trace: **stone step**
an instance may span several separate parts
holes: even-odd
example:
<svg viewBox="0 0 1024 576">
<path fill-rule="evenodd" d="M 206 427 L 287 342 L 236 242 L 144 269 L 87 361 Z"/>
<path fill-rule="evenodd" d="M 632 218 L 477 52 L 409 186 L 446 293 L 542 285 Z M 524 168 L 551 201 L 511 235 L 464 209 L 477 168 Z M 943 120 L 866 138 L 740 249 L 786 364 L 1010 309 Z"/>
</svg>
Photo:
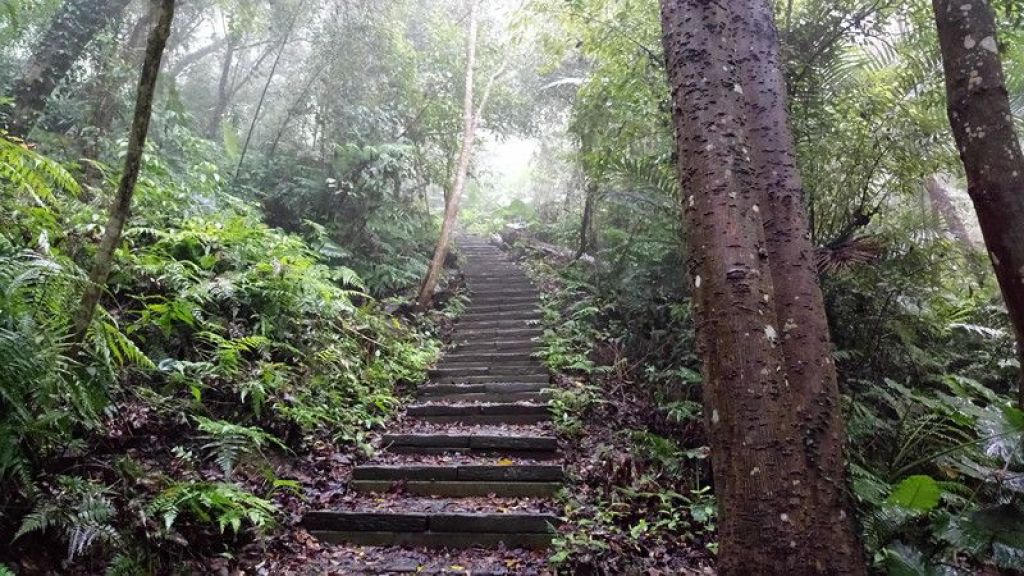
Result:
<svg viewBox="0 0 1024 576">
<path fill-rule="evenodd" d="M 535 294 L 521 294 L 499 295 L 494 295 L 490 293 L 480 294 L 470 295 L 470 301 L 472 304 L 485 305 L 505 304 L 503 305 L 513 304 L 538 303 L 538 296 Z"/>
<path fill-rule="evenodd" d="M 525 288 L 510 287 L 506 288 L 498 288 L 483 290 L 475 290 L 471 288 L 469 292 L 470 302 L 480 298 L 491 298 L 528 297 L 535 300 L 539 299 L 539 292 L 534 288 Z"/>
<path fill-rule="evenodd" d="M 421 421 L 439 423 L 455 423 L 488 425 L 505 424 L 509 425 L 522 424 L 535 424 L 551 420 L 551 414 L 549 406 L 543 403 L 464 403 L 450 404 L 427 403 L 412 405 L 407 408 L 406 415 Z"/>
<path fill-rule="evenodd" d="M 540 360 L 532 357 L 528 354 L 523 354 L 518 357 L 498 358 L 494 359 L 485 356 L 476 360 L 469 360 L 445 356 L 435 369 L 452 371 L 464 369 L 470 372 L 475 372 L 482 369 L 491 374 L 500 374 L 521 373 L 519 369 L 530 368 L 537 369 L 546 373 L 546 369 Z"/>
<path fill-rule="evenodd" d="M 412 464 L 382 465 L 369 464 L 357 466 L 353 470 L 353 480 L 390 481 L 408 481 L 412 480 L 433 481 L 505 481 L 528 482 L 560 482 L 564 480 L 564 473 L 561 466 L 542 464 L 515 464 L 507 466 L 484 464 L 431 465 Z"/>
<path fill-rule="evenodd" d="M 502 291 L 515 290 L 527 292 L 531 291 L 535 294 L 539 294 L 537 287 L 530 282 L 525 276 L 492 274 L 485 276 L 464 276 L 467 287 L 471 293 L 480 294 L 485 294 L 496 291 Z"/>
<path fill-rule="evenodd" d="M 539 392 L 549 387 L 548 382 L 518 382 L 482 383 L 468 383 L 460 384 L 440 383 L 421 385 L 417 390 L 419 397 L 425 399 L 434 396 L 453 394 L 484 393 L 500 394 L 526 392 Z"/>
<path fill-rule="evenodd" d="M 349 485 L 352 490 L 361 493 L 389 493 L 398 489 L 407 494 L 423 496 L 461 498 L 470 497 L 483 497 L 492 496 L 510 498 L 549 498 L 555 496 L 563 485 L 557 482 L 520 482 L 498 481 L 423 481 L 353 480 Z"/>
<path fill-rule="evenodd" d="M 302 523 L 316 537 L 326 542 L 376 546 L 405 546 L 463 548 L 479 546 L 492 547 L 502 544 L 508 547 L 541 548 L 548 546 L 554 534 L 553 529 L 561 522 L 554 515 L 539 513 L 467 513 L 367 512 L 355 511 L 347 512 L 322 511 L 306 513 Z"/>
<path fill-rule="evenodd" d="M 495 321 L 507 321 L 511 320 L 515 321 L 538 322 L 542 321 L 543 313 L 538 309 L 526 309 L 517 311 L 476 312 L 463 314 L 456 319 L 456 322 L 469 324 L 474 322 Z"/>
<path fill-rule="evenodd" d="M 510 376 L 515 375 L 546 376 L 547 372 L 543 365 L 535 360 L 524 363 L 509 363 L 473 365 L 461 364 L 463 365 L 447 366 L 443 365 L 428 371 L 428 376 L 432 379 L 450 377 L 455 378 L 477 376 L 495 375 Z"/>
<path fill-rule="evenodd" d="M 472 274 L 466 274 L 464 277 L 468 285 L 472 287 L 478 284 L 486 284 L 490 286 L 513 282 L 518 284 L 529 283 L 529 278 L 521 273 L 492 271 L 490 272 L 479 272 Z"/>
<path fill-rule="evenodd" d="M 483 314 L 507 312 L 540 311 L 540 304 L 536 301 L 529 301 L 531 302 L 513 303 L 506 302 L 494 304 L 481 305 L 470 302 L 464 311 L 464 315 L 475 314 Z"/>
<path fill-rule="evenodd" d="M 445 365 L 452 366 L 456 366 L 468 364 L 493 364 L 505 362 L 540 362 L 533 355 L 531 351 L 525 350 L 521 350 L 499 351 L 495 350 L 493 351 L 465 352 L 453 352 L 444 355 L 442 360 Z"/>
<path fill-rule="evenodd" d="M 522 339 L 526 340 L 543 335 L 543 328 L 536 326 L 537 327 L 515 328 L 470 329 L 461 329 L 457 326 L 452 337 L 455 342 L 469 340 L 478 340 L 486 338 L 499 339 Z"/>
<path fill-rule="evenodd" d="M 499 338 L 482 338 L 478 339 L 467 339 L 457 340 L 453 342 L 453 350 L 455 354 L 490 352 L 517 352 L 528 351 L 533 352 L 538 348 L 539 342 L 530 340 Z"/>
<path fill-rule="evenodd" d="M 423 434 L 384 434 L 382 443 L 391 452 L 439 453 L 450 452 L 496 453 L 522 455 L 527 454 L 535 458 L 554 457 L 557 450 L 557 440 L 552 436 L 521 435 L 454 434 L 427 433 Z"/>
<path fill-rule="evenodd" d="M 468 320 L 464 318 L 459 318 L 454 325 L 454 330 L 469 330 L 469 331 L 523 328 L 542 328 L 538 319 L 476 319 Z"/>
<path fill-rule="evenodd" d="M 540 403 L 549 401 L 552 393 L 541 390 L 529 391 L 500 393 L 488 392 L 454 392 L 422 397 L 422 400 L 434 402 L 465 403 L 510 403 L 525 402 Z"/>
<path fill-rule="evenodd" d="M 498 384 L 511 383 L 527 383 L 542 384 L 547 385 L 550 381 L 550 376 L 544 371 L 528 374 L 512 374 L 458 375 L 441 375 L 430 379 L 431 384 L 472 384 L 483 383 L 487 384 L 492 383 Z M 421 386 L 421 390 L 426 387 Z"/>
</svg>

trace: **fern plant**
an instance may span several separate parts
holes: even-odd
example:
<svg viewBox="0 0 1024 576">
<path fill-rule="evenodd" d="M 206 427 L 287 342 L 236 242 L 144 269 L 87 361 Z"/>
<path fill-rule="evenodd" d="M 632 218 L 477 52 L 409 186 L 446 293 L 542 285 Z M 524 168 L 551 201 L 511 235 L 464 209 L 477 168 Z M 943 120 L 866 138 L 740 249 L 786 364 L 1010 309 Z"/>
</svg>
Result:
<svg viewBox="0 0 1024 576">
<path fill-rule="evenodd" d="M 164 530 L 169 531 L 177 524 L 182 516 L 187 516 L 194 521 L 208 525 L 216 525 L 222 533 L 229 528 L 235 533 L 239 533 L 246 525 L 259 532 L 266 531 L 275 525 L 276 507 L 269 501 L 248 492 L 232 484 L 223 483 L 182 482 L 171 486 L 159 494 L 146 508 L 146 513 L 159 519 Z"/>
<path fill-rule="evenodd" d="M 112 523 L 116 514 L 111 492 L 106 486 L 77 477 L 58 476 L 54 493 L 40 500 L 32 512 L 25 516 L 14 538 L 17 539 L 31 532 L 56 531 L 67 543 L 67 557 L 69 561 L 102 545 L 111 546 L 120 542 L 121 538 Z"/>
<path fill-rule="evenodd" d="M 276 447 L 283 450 L 287 450 L 283 443 L 275 437 L 259 428 L 240 425 L 221 420 L 213 420 L 199 416 L 195 416 L 201 436 L 206 443 L 202 448 L 211 454 L 213 459 L 223 472 L 225 477 L 230 479 L 236 466 L 243 457 L 254 457 L 265 461 L 264 450 L 269 447 Z"/>
</svg>

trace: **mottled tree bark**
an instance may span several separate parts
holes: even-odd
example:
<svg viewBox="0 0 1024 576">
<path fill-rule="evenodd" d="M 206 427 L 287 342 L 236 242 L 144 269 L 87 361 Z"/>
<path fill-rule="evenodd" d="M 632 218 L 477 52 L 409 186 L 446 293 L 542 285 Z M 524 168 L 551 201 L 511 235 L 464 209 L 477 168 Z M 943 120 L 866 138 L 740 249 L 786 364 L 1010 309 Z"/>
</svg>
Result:
<svg viewBox="0 0 1024 576">
<path fill-rule="evenodd" d="M 169 36 L 174 13 L 175 0 L 151 0 L 151 9 L 155 14 L 153 19 L 156 23 L 149 35 L 145 57 L 137 91 L 136 104 L 123 171 L 115 197 L 110 207 L 108 219 L 73 326 L 74 331 L 73 340 L 79 342 L 83 341 L 94 314 L 95 308 L 105 287 L 112 266 L 114 253 L 121 240 L 122 233 L 130 213 L 131 203 L 139 173 L 150 121 L 156 85 L 165 47 Z"/>
<path fill-rule="evenodd" d="M 22 137 L 27 136 L 41 115 L 49 98 L 96 35 L 123 12 L 129 0 L 67 0 L 62 4 L 50 25 L 31 55 L 18 82 L 12 87 L 11 94 L 14 100 L 14 109 L 8 121 L 9 133 Z"/>
<path fill-rule="evenodd" d="M 988 0 L 933 0 L 946 81 L 949 120 L 967 176 L 969 194 L 973 202 L 988 251 L 1017 337 L 1019 357 L 1024 359 L 1024 159 L 1014 126 L 997 41 L 995 15 Z M 1024 408 L 1024 363 L 1022 361 L 1018 402 Z"/>
<path fill-rule="evenodd" d="M 715 489 L 720 511 L 719 572 L 724 575 L 865 574 L 862 554 L 843 506 L 842 427 L 839 420 L 838 395 L 827 330 L 810 247 L 784 107 L 785 94 L 776 84 L 777 45 L 770 18 L 765 22 L 762 7 L 746 2 L 717 3 L 706 0 L 662 0 L 662 15 L 683 186 L 698 341 L 704 364 L 704 404 L 711 442 Z M 768 118 L 750 117 L 758 110 Z M 780 162 L 771 172 L 768 162 Z"/>
<path fill-rule="evenodd" d="M 851 507 L 845 464 L 845 431 L 841 416 L 836 368 L 831 356 L 833 348 L 819 280 L 800 174 L 796 165 L 795 144 L 788 121 L 785 80 L 779 58 L 780 45 L 769 0 L 736 0 L 730 3 L 738 25 L 737 56 L 741 89 L 746 102 L 747 135 L 753 178 L 764 223 L 767 254 L 775 292 L 775 309 L 779 330 L 779 345 L 786 381 L 793 391 L 802 447 L 809 477 L 801 481 L 810 485 L 812 513 L 803 529 L 814 552 L 808 556 L 828 569 L 818 573 L 841 574 L 864 573 L 865 560 L 853 521 L 844 511 Z"/>
</svg>

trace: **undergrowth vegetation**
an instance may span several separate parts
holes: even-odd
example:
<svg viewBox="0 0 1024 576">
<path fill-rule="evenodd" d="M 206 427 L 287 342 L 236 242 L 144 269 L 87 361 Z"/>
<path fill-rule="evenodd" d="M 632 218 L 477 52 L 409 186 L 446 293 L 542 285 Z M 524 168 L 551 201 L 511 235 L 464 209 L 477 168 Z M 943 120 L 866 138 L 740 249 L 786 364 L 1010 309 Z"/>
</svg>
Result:
<svg viewBox="0 0 1024 576">
<path fill-rule="evenodd" d="M 0 484 L 2 491 L 4 549 L 12 552 L 48 541 L 63 541 L 66 561 L 86 569 L 132 574 L 169 569 L 173 559 L 218 552 L 223 544 L 271 530 L 279 518 L 274 494 L 302 490 L 295 480 L 277 477 L 272 459 L 325 443 L 368 448 L 366 433 L 389 418 L 397 406 L 396 383 L 417 381 L 437 354 L 437 344 L 409 322 L 386 313 L 359 275 L 347 267 L 327 264 L 324 255 L 302 237 L 267 227 L 257 206 L 225 192 L 216 166 L 191 163 L 188 168 L 170 155 L 150 155 L 138 192 L 137 215 L 128 229 L 100 311 L 81 344 L 69 339 L 70 321 L 80 295 L 106 197 L 79 186 L 69 169 L 14 141 L 1 137 L 0 257 Z"/>
<path fill-rule="evenodd" d="M 872 267 L 843 266 L 826 277 L 826 294 L 837 346 L 834 356 L 839 367 L 849 436 L 850 478 L 864 541 L 875 569 L 892 574 L 967 574 L 988 566 L 1009 571 L 1024 569 L 1024 412 L 1012 405 L 1015 366 L 1013 344 L 1004 309 L 992 302 L 991 292 L 944 288 L 941 274 L 926 292 L 898 277 L 909 256 L 895 250 L 877 259 Z M 700 400 L 700 365 L 694 353 L 693 328 L 685 287 L 664 276 L 638 294 L 630 280 L 641 272 L 604 265 L 619 258 L 621 248 L 613 242 L 602 250 L 602 260 L 576 259 L 557 243 L 573 236 L 563 223 L 515 215 L 502 234 L 531 265 L 536 278 L 553 294 L 545 300 L 542 360 L 562 378 L 552 395 L 558 431 L 581 449 L 571 457 L 575 486 L 564 495 L 572 530 L 559 539 L 553 561 L 567 569 L 606 574 L 630 573 L 661 559 L 664 551 L 685 547 L 698 562 L 714 554 L 714 506 Z M 965 266 L 945 240 L 936 235 L 924 255 L 910 254 L 935 266 Z M 655 259 L 633 261 L 655 279 L 663 264 L 657 252 L 638 251 Z M 500 218 L 481 223 L 480 227 L 501 230 Z M 856 318 L 875 317 L 875 322 L 852 321 Z"/>
</svg>

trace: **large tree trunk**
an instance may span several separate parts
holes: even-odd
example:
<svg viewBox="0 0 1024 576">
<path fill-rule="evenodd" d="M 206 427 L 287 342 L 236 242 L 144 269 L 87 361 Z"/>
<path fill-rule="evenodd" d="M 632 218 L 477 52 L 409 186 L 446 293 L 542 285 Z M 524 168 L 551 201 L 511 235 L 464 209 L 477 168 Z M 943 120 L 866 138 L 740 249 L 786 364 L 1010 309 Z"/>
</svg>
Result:
<svg viewBox="0 0 1024 576">
<path fill-rule="evenodd" d="M 11 93 L 14 100 L 14 110 L 9 120 L 9 129 L 12 134 L 25 137 L 34 126 L 45 108 L 48 99 L 96 35 L 123 12 L 129 0 L 67 0 L 62 4 L 46 32 L 37 45 L 26 65 L 21 78 L 12 88 Z"/>
<path fill-rule="evenodd" d="M 475 113 L 474 94 L 474 74 L 478 26 L 478 0 L 470 0 L 470 10 L 467 39 L 463 117 L 463 136 L 451 186 L 445 196 L 445 207 L 441 230 L 434 253 L 418 295 L 417 306 L 423 310 L 429 306 L 448 252 L 450 237 L 458 215 L 460 201 L 466 181 L 474 144 L 477 117 Z"/>
<path fill-rule="evenodd" d="M 662 18 L 685 201 L 699 347 L 704 363 L 704 404 L 712 448 L 715 490 L 721 508 L 719 570 L 722 575 L 864 574 L 865 568 L 843 502 L 842 428 L 838 411 L 838 395 L 820 292 L 816 282 L 789 134 L 785 127 L 784 94 L 768 70 L 776 61 L 777 46 L 771 20 L 752 2 L 714 3 L 703 0 L 662 0 Z M 780 162 L 778 174 L 764 171 L 768 162 Z M 768 118 L 749 118 L 754 110 Z M 755 33 L 763 37 L 741 38 Z"/>
<path fill-rule="evenodd" d="M 130 213 L 131 203 L 139 173 L 151 116 L 154 94 L 164 50 L 169 36 L 174 13 L 175 0 L 151 0 L 151 8 L 154 12 L 155 27 L 150 32 L 141 75 L 138 86 L 134 116 L 123 170 L 117 191 L 111 207 L 104 233 L 77 313 L 74 320 L 74 342 L 81 342 L 86 334 L 102 292 L 105 287 L 112 266 L 114 253 L 120 242 L 123 230 Z"/>
<path fill-rule="evenodd" d="M 830 567 L 828 574 L 864 573 L 865 560 L 852 518 L 843 512 L 851 507 L 844 456 L 846 435 L 840 411 L 840 397 L 829 329 L 816 263 L 793 138 L 788 121 L 785 82 L 779 56 L 780 45 L 769 0 L 735 0 L 730 3 L 736 13 L 739 27 L 736 47 L 741 89 L 746 100 L 747 136 L 754 184 L 763 215 L 767 253 L 775 294 L 775 310 L 780 329 L 779 347 L 788 385 L 793 389 L 796 414 L 809 476 L 801 481 L 811 490 L 811 513 L 803 530 L 810 537 L 806 543 L 816 549 L 808 556 Z"/>
<path fill-rule="evenodd" d="M 948 99 L 948 116 L 968 180 L 968 192 L 973 202 L 988 251 L 1017 336 L 1019 355 L 1024 360 L 1024 157 L 1015 131 L 996 38 L 995 14 L 988 0 L 933 0 L 933 4 L 945 73 Z M 1022 362 L 1018 403 L 1024 407 L 1024 362 Z"/>
</svg>

